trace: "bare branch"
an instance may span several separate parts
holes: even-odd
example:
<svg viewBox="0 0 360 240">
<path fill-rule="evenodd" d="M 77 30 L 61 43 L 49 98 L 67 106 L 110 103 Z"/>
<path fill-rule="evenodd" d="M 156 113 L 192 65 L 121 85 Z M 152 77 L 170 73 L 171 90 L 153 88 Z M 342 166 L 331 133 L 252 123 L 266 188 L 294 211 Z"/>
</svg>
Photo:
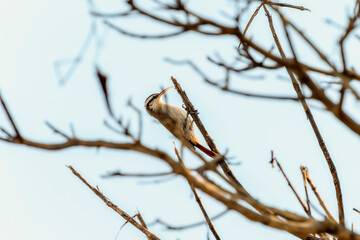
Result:
<svg viewBox="0 0 360 240">
<path fill-rule="evenodd" d="M 198 195 L 195 189 L 193 184 L 187 179 L 193 193 L 195 197 L 195 199 L 199 206 L 209 227 L 209 228 L 216 239 L 219 240 L 221 239 L 215 229 L 204 207 L 199 196 Z M 186 168 L 178 151 L 174 142 L 174 149 L 178 159 L 180 163 L 180 166 L 185 169 Z"/>
<path fill-rule="evenodd" d="M 331 113 L 356 133 L 360 135 L 360 124 L 344 110 L 345 97 L 360 99 L 357 87 L 349 84 L 360 80 L 360 76 L 347 58 L 346 42 L 357 26 L 360 10 L 360 1 L 356 0 L 353 17 L 349 17 L 348 24 L 343 27 L 343 33 L 340 37 L 338 46 L 340 50 L 336 59 L 341 59 L 340 67 L 333 63 L 330 54 L 322 51 L 292 22 L 285 18 L 281 11 L 284 7 L 304 11 L 311 11 L 301 6 L 264 0 L 248 2 L 244 10 L 254 3 L 258 6 L 242 33 L 240 26 L 240 18 L 242 14 L 240 1 L 235 1 L 236 15 L 231 17 L 231 26 L 211 18 L 205 17 L 189 8 L 183 0 L 166 1 L 154 0 L 159 7 L 154 10 L 167 11 L 167 15 L 141 7 L 142 1 L 126 0 L 127 10 L 117 13 L 103 13 L 91 10 L 93 23 L 97 17 L 106 25 L 122 34 L 137 38 L 153 38 L 160 39 L 177 36 L 190 31 L 205 35 L 232 37 L 242 44 L 242 48 L 234 48 L 236 56 L 231 64 L 229 60 L 207 58 L 214 66 L 224 71 L 224 77 L 218 81 L 213 80 L 194 63 L 190 61 L 183 61 L 190 66 L 209 84 L 221 90 L 242 96 L 281 100 L 300 101 L 312 127 L 332 175 L 338 206 L 339 224 L 329 212 L 307 173 L 306 169 L 302 169 L 306 198 L 306 205 L 300 198 L 278 161 L 272 155 L 272 161 L 277 164 L 284 177 L 308 216 L 299 215 L 263 204 L 252 197 L 244 188 L 236 178 L 226 162 L 226 153 L 222 156 L 200 120 L 198 113 L 174 77 L 172 80 L 186 107 L 187 113 L 191 115 L 211 149 L 219 155 L 208 161 L 202 158 L 203 164 L 193 169 L 189 169 L 184 166 L 177 150 L 178 162 L 165 152 L 143 145 L 140 139 L 143 132 L 141 110 L 137 108 L 129 101 L 128 105 L 139 115 L 139 133 L 134 135 L 130 130 L 130 120 L 115 119 L 111 111 L 106 85 L 106 76 L 99 71 L 98 74 L 112 119 L 120 126 L 116 128 L 105 121 L 105 125 L 115 132 L 130 137 L 129 142 L 116 142 L 100 140 L 86 140 L 75 137 L 75 133 L 67 135 L 50 124 L 45 124 L 56 133 L 64 137 L 63 141 L 57 143 L 32 141 L 21 136 L 1 96 L 0 100 L 15 134 L 2 128 L 3 135 L 0 139 L 6 142 L 50 150 L 58 150 L 77 146 L 99 148 L 108 148 L 133 151 L 151 156 L 167 164 L 170 168 L 169 172 L 133 173 L 114 172 L 104 177 L 116 176 L 135 177 L 182 176 L 188 181 L 205 218 L 216 239 L 220 239 L 215 230 L 196 191 L 199 190 L 224 206 L 227 212 L 231 210 L 255 222 L 288 232 L 301 239 L 330 239 L 330 235 L 342 239 L 360 239 L 359 235 L 345 228 L 345 221 L 340 183 L 336 170 L 317 125 L 307 104 L 306 99 L 313 99 L 323 104 L 325 110 Z M 235 74 L 250 73 L 259 69 L 273 72 L 283 68 L 287 70 L 297 96 L 274 96 L 237 90 L 230 87 Z M 130 15 L 141 16 L 172 27 L 175 32 L 156 35 L 141 34 L 120 28 L 106 20 L 113 17 L 126 17 Z M 273 37 L 280 54 L 276 53 L 262 42 L 258 44 L 250 37 L 244 36 L 263 5 Z M 320 68 L 306 62 L 301 62 L 301 55 L 295 51 L 289 29 L 293 30 L 315 55 L 319 57 L 326 68 Z M 267 7 L 271 8 L 281 18 L 292 57 L 286 57 L 276 33 Z M 95 34 L 94 24 L 77 57 L 70 60 L 70 67 L 60 78 L 63 83 L 69 78 L 81 61 Z M 320 221 L 311 216 L 310 205 L 315 210 L 308 195 L 307 182 L 311 186 L 327 216 L 320 214 L 326 220 Z M 77 176 L 109 206 L 113 204 L 97 189 L 90 185 L 78 174 Z M 146 229 L 146 224 L 139 213 L 129 219 Z M 224 181 L 220 184 L 214 181 L 208 173 L 217 174 Z M 305 86 L 309 93 L 305 98 L 300 86 Z M 65 63 L 56 62 L 56 70 Z M 219 173 L 218 164 L 222 167 L 225 174 Z M 321 76 L 326 77 L 326 84 L 321 83 Z M 334 99 L 334 93 L 340 95 L 339 99 Z M 75 170 L 69 167 L 76 176 Z"/>
<path fill-rule="evenodd" d="M 173 169 L 174 173 L 182 175 L 196 187 L 206 194 L 210 196 L 223 204 L 226 208 L 231 209 L 243 215 L 250 220 L 257 222 L 279 229 L 287 231 L 295 235 L 304 237 L 310 234 L 328 232 L 335 236 L 340 236 L 344 239 L 360 239 L 360 236 L 346 229 L 342 226 L 331 221 L 318 221 L 300 216 L 287 211 L 280 210 L 272 207 L 266 206 L 254 199 L 249 195 L 243 195 L 235 194 L 219 186 L 214 184 L 199 176 L 198 174 L 194 175 L 192 170 L 181 168 L 180 165 L 164 152 L 157 150 L 151 149 L 139 143 L 113 143 L 100 140 L 96 141 L 89 141 L 77 139 L 72 139 L 60 144 L 47 144 L 30 141 L 25 139 L 21 142 L 17 140 L 12 141 L 8 139 L 5 140 L 13 143 L 20 144 L 51 150 L 58 150 L 74 146 L 97 147 L 102 147 L 127 150 L 131 150 L 146 154 L 155 157 L 164 161 Z M 267 212 L 268 214 L 262 215 L 239 204 L 239 200 L 244 200 L 256 209 L 262 212 Z M 276 217 L 280 215 L 281 219 Z"/>
<path fill-rule="evenodd" d="M 130 216 L 116 205 L 112 203 L 109 199 L 102 194 L 99 189 L 92 186 L 71 166 L 67 166 L 72 172 L 75 176 L 76 176 L 89 188 L 103 201 L 111 208 L 124 218 L 124 219 L 142 232 L 149 238 L 147 239 L 155 240 L 159 240 L 159 238 L 148 230 L 148 229 L 137 222 Z"/>
<path fill-rule="evenodd" d="M 346 224 L 345 223 L 344 211 L 342 195 L 340 183 L 337 173 L 336 168 L 332 160 L 324 141 L 309 107 L 306 101 L 299 85 L 296 79 L 292 70 L 286 67 L 286 69 L 291 79 L 294 89 L 295 90 L 312 127 L 324 156 L 328 164 L 330 172 L 331 172 L 336 193 L 338 205 L 339 220 L 342 225 Z M 264 4 L 264 9 L 268 18 L 269 25 L 275 42 L 282 58 L 286 60 L 286 57 L 278 38 L 273 25 L 271 15 Z M 290 40 L 289 44 L 293 52 L 294 51 Z"/>
</svg>

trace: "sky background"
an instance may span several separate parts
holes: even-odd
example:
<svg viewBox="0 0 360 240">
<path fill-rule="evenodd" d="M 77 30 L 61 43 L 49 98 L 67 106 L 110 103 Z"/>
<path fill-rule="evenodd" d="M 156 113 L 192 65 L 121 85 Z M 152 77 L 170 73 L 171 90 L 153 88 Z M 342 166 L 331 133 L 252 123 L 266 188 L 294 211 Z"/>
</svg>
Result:
<svg viewBox="0 0 360 240">
<path fill-rule="evenodd" d="M 110 98 L 115 114 L 133 122 L 132 128 L 137 131 L 137 115 L 125 105 L 130 96 L 134 104 L 142 110 L 144 119 L 143 141 L 147 145 L 160 148 L 174 156 L 171 135 L 144 112 L 143 101 L 151 94 L 171 85 L 170 76 L 176 77 L 200 113 L 200 117 L 221 151 L 228 150 L 234 161 L 240 161 L 241 165 L 232 167 L 238 178 L 254 197 L 267 204 L 302 214 L 302 210 L 280 173 L 269 164 L 271 149 L 299 192 L 304 196 L 300 169 L 301 165 L 307 166 L 313 180 L 333 215 L 337 214 L 336 201 L 330 173 L 300 103 L 253 99 L 227 94 L 205 84 L 189 67 L 172 65 L 164 61 L 164 57 L 179 59 L 194 59 L 211 77 L 220 78 L 223 73 L 206 62 L 206 55 L 219 52 L 224 56 L 230 56 L 238 41 L 229 37 L 209 38 L 192 33 L 165 40 L 139 40 L 123 36 L 103 26 L 100 20 L 95 22 L 89 15 L 89 7 L 86 1 L 0 0 L 0 91 L 24 136 L 37 141 L 58 142 L 64 140 L 45 125 L 45 120 L 69 134 L 72 123 L 78 138 L 126 141 L 124 137 L 115 134 L 103 125 L 103 121 L 109 118 L 95 73 L 94 65 L 98 65 L 109 77 Z M 72 165 L 93 185 L 97 185 L 106 196 L 130 215 L 134 215 L 138 209 L 148 224 L 159 218 L 173 225 L 181 225 L 202 220 L 202 216 L 186 182 L 181 177 L 169 178 L 160 184 L 148 179 L 119 178 L 105 179 L 101 175 L 119 169 L 125 172 L 165 172 L 169 168 L 159 160 L 131 152 L 101 149 L 72 148 L 53 152 L 0 142 L 0 178 L 1 186 L 0 209 L 0 239 L 12 240 L 81 239 L 147 239 L 138 230 L 128 224 L 120 231 L 125 221 L 98 198 L 67 169 L 65 165 Z M 314 108 L 314 115 L 338 170 L 342 186 L 348 227 L 354 222 L 354 230 L 359 229 L 360 215 L 352 211 L 353 207 L 360 208 L 359 200 L 360 194 L 355 188 L 360 180 L 358 172 L 360 151 L 358 137 L 328 113 Z M 336 43 L 339 30 L 325 23 L 325 17 L 343 23 L 352 6 L 352 1 L 303 1 L 292 2 L 310 8 L 312 12 L 301 12 L 289 9 L 284 12 L 293 19 L 331 56 L 338 54 Z M 230 212 L 213 223 L 222 239 L 233 239 L 242 237 L 246 239 L 290 239 L 291 235 L 248 221 L 243 217 Z M 283 70 L 262 80 L 253 81 L 241 76 L 232 84 L 234 88 L 262 93 L 294 95 L 290 81 L 277 80 L 276 74 L 286 76 Z M 82 62 L 65 84 L 59 84 L 54 65 L 60 61 L 64 72 L 84 44 L 92 25 L 96 23 L 98 39 L 91 42 Z M 178 232 L 164 230 L 163 226 L 155 225 L 149 229 L 162 239 L 206 239 L 207 230 L 205 226 Z M 165 32 L 167 28 L 137 17 L 127 20 L 109 20 L 127 29 L 147 33 Z M 271 47 L 272 41 L 264 13 L 261 11 L 248 32 L 258 42 Z M 201 1 L 191 1 L 191 7 L 207 16 L 218 18 L 222 16 L 215 0 L 206 5 Z M 103 12 L 114 12 L 124 8 L 120 1 L 103 1 L 95 6 Z M 210 217 L 225 209 L 211 199 L 200 194 Z M 358 59 L 360 48 L 358 42 L 349 41 L 349 61 Z M 299 42 L 302 59 L 318 65 L 316 58 Z M 175 90 L 166 93 L 170 103 L 181 107 L 181 101 Z M 184 162 L 191 168 L 201 163 L 185 152 Z M 359 105 L 348 99 L 348 110 L 358 117 Z M 11 129 L 4 113 L 0 110 L 0 126 Z M 222 9 L 231 10 L 230 1 L 224 1 Z M 252 13 L 243 17 L 243 27 Z"/>
</svg>

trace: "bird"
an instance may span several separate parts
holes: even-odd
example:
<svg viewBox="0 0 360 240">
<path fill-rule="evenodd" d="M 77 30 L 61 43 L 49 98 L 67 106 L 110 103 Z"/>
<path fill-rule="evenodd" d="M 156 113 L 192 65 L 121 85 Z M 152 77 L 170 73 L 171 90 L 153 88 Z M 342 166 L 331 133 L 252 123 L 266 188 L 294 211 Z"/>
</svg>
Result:
<svg viewBox="0 0 360 240">
<path fill-rule="evenodd" d="M 148 113 L 153 117 L 159 121 L 167 130 L 184 143 L 190 148 L 194 150 L 197 148 L 206 154 L 211 157 L 215 157 L 217 154 L 214 152 L 201 145 L 199 141 L 194 132 L 193 122 L 186 112 L 182 109 L 176 106 L 166 103 L 161 100 L 162 96 L 169 90 L 173 87 L 171 86 L 158 93 L 155 93 L 150 95 L 145 101 L 145 108 Z"/>
</svg>

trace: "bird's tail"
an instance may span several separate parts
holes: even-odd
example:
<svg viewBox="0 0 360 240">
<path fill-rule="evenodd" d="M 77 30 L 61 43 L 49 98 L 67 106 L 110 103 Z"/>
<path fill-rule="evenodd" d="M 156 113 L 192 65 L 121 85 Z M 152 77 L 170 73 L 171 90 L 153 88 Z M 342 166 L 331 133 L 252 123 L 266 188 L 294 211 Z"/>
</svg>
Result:
<svg viewBox="0 0 360 240">
<path fill-rule="evenodd" d="M 214 152 L 208 149 L 199 143 L 197 142 L 195 142 L 194 146 L 196 147 L 200 150 L 207 155 L 211 157 L 215 157 L 217 154 Z"/>
</svg>

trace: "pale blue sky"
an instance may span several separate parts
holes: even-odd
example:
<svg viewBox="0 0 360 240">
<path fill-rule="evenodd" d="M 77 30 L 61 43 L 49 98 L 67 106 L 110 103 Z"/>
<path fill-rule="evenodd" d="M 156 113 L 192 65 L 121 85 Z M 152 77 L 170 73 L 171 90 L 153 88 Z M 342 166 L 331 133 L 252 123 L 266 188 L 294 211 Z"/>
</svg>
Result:
<svg viewBox="0 0 360 240">
<path fill-rule="evenodd" d="M 97 62 L 109 77 L 111 99 L 115 113 L 134 120 L 133 126 L 136 130 L 136 115 L 125 106 L 130 95 L 135 103 L 144 113 L 144 143 L 161 148 L 173 155 L 172 138 L 166 130 L 145 114 L 143 103 L 147 96 L 171 84 L 170 75 L 176 76 L 197 108 L 204 123 L 221 150 L 229 149 L 229 154 L 243 163 L 233 168 L 239 179 L 254 196 L 265 203 L 301 213 L 301 208 L 278 171 L 271 168 L 268 163 L 272 149 L 297 188 L 303 194 L 302 182 L 299 165 L 307 166 L 314 181 L 332 213 L 336 216 L 336 201 L 328 168 L 300 104 L 291 102 L 266 101 L 241 97 L 223 93 L 202 83 L 200 78 L 188 67 L 171 65 L 163 61 L 164 56 L 180 59 L 190 58 L 195 60 L 212 76 L 220 77 L 221 73 L 205 62 L 205 56 L 216 51 L 229 55 L 237 43 L 235 39 L 225 38 L 205 38 L 192 33 L 166 40 L 139 40 L 125 37 L 105 28 L 98 22 L 100 36 L 107 36 Z M 124 178 L 118 179 L 102 179 L 101 175 L 111 170 L 136 171 L 164 171 L 168 169 L 162 162 L 136 153 L 102 149 L 73 148 L 61 151 L 49 152 L 0 142 L 0 180 L 2 187 L 0 202 L 0 238 L 10 240 L 115 239 L 124 220 L 101 201 L 64 166 L 73 165 L 91 184 L 99 186 L 103 193 L 132 216 L 139 209 L 148 224 L 158 217 L 174 225 L 179 225 L 202 220 L 202 215 L 191 195 L 189 187 L 183 179 L 178 178 L 158 184 L 142 184 L 145 180 Z M 94 63 L 95 47 L 91 45 L 84 59 L 75 73 L 63 87 L 59 85 L 54 70 L 54 61 L 74 57 L 81 47 L 89 31 L 91 22 L 86 1 L 0 0 L 0 76 L 0 90 L 24 136 L 41 141 L 62 141 L 60 137 L 53 134 L 44 124 L 45 119 L 69 134 L 69 123 L 73 123 L 78 137 L 90 139 L 100 138 L 124 141 L 123 137 L 116 135 L 103 126 L 102 121 L 108 117 L 98 83 L 94 75 Z M 360 180 L 357 170 L 360 166 L 359 138 L 325 111 L 313 111 L 338 170 L 342 185 L 348 226 L 353 222 L 355 230 L 360 222 L 360 216 L 351 210 L 357 206 L 360 193 L 354 188 Z M 304 1 L 295 2 L 311 9 L 311 13 L 285 10 L 289 16 L 301 22 L 301 26 L 324 49 L 331 55 L 337 54 L 333 35 L 339 32 L 324 23 L 323 18 L 328 17 L 342 23 L 349 8 L 345 8 L 342 1 Z M 248 239 L 290 239 L 290 235 L 248 221 L 243 217 L 230 213 L 214 223 L 222 239 L 234 239 L 236 235 Z M 263 82 L 252 82 L 242 78 L 233 86 L 260 92 L 285 93 L 292 92 L 291 84 L 270 78 Z M 206 239 L 206 226 L 181 232 L 164 231 L 159 225 L 150 229 L 162 239 L 201 239 Z M 248 33 L 261 43 L 272 40 L 262 11 Z M 129 22 L 113 21 L 123 27 L 150 32 L 163 29 L 159 26 L 148 25 L 142 19 L 133 19 Z M 117 239 L 145 239 L 142 233 L 127 224 L 121 231 Z M 210 216 L 224 209 L 207 197 L 201 196 Z M 114 12 L 116 6 L 122 7 L 118 0 L 102 2 L 102 9 Z M 349 59 L 357 59 L 360 48 L 358 42 L 353 41 L 351 47 Z M 214 1 L 201 8 L 207 14 L 219 13 Z M 182 105 L 178 96 L 173 90 L 168 92 L 168 101 L 176 105 Z M 190 167 L 200 163 L 187 153 L 185 160 Z M 317 63 L 306 49 L 300 48 L 304 59 Z M 1 110 L 0 125 L 11 129 Z M 194 7 L 203 5 L 203 1 L 191 1 Z M 351 102 L 354 112 L 358 106 Z"/>
</svg>

